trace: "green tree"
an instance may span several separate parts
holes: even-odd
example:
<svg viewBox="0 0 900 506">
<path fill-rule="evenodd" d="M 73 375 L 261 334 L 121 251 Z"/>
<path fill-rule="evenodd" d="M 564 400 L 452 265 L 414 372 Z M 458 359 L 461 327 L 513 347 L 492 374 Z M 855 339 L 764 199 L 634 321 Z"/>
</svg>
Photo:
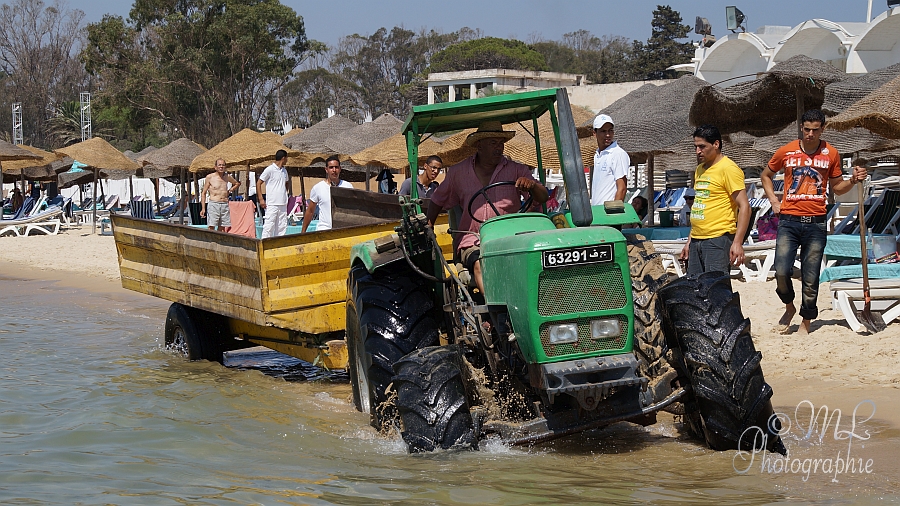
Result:
<svg viewBox="0 0 900 506">
<path fill-rule="evenodd" d="M 658 5 L 657 9 L 653 11 L 652 32 L 651 36 L 645 44 L 635 40 L 633 48 L 635 56 L 635 69 L 646 78 L 651 79 L 672 78 L 676 77 L 675 72 L 666 70 L 667 67 L 677 64 L 689 63 L 694 53 L 694 46 L 689 42 L 678 42 L 678 40 L 687 38 L 691 26 L 682 24 L 682 18 L 679 12 L 666 5 Z"/>
<path fill-rule="evenodd" d="M 471 70 L 479 70 L 496 68 L 546 71 L 548 67 L 543 55 L 520 41 L 489 37 L 453 44 L 434 55 L 431 61 L 430 72 L 449 72 Z"/>
<path fill-rule="evenodd" d="M 275 0 L 136 0 L 127 21 L 118 16 L 106 16 L 99 22 L 88 26 L 88 45 L 82 53 L 86 69 L 99 80 L 103 93 L 111 104 L 132 109 L 136 128 L 145 127 L 152 118 L 158 118 L 183 131 L 187 137 L 210 146 L 243 128 L 254 126 L 260 118 L 265 118 L 269 102 L 277 90 L 286 83 L 302 60 L 309 46 L 301 16 Z"/>
</svg>

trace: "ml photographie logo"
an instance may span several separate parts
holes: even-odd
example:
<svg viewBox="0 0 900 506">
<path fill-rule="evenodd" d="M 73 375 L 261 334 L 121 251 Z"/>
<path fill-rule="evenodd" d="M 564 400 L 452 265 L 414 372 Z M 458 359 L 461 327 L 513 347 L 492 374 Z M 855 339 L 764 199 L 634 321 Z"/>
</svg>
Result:
<svg viewBox="0 0 900 506">
<path fill-rule="evenodd" d="M 738 450 L 733 459 L 733 467 L 738 474 L 746 474 L 758 467 L 761 474 L 798 475 L 805 483 L 813 474 L 828 477 L 835 483 L 841 475 L 851 475 L 872 474 L 874 461 L 857 456 L 854 451 L 854 443 L 869 440 L 872 435 L 862 425 L 872 419 L 876 410 L 874 401 L 866 400 L 857 404 L 848 420 L 842 421 L 841 409 L 830 410 L 825 404 L 817 409 L 811 401 L 803 400 L 796 406 L 793 419 L 784 413 L 775 413 L 768 419 L 768 431 L 756 426 L 745 429 L 739 441 L 738 448 L 754 448 L 750 450 Z M 823 458 L 799 458 L 793 455 L 789 447 L 784 456 L 765 451 L 769 439 L 773 434 L 780 436 L 787 449 L 789 440 L 795 440 L 797 444 L 809 448 L 816 445 L 827 449 L 833 443 L 837 443 L 837 453 Z"/>
</svg>

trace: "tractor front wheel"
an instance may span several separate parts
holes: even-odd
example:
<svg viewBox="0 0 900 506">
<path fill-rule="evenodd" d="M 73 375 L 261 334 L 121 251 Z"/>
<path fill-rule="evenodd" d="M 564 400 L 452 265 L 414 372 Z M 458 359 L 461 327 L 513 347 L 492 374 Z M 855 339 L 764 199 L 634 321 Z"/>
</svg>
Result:
<svg viewBox="0 0 900 506">
<path fill-rule="evenodd" d="M 411 453 L 432 451 L 438 449 L 477 449 L 478 436 L 468 404 L 464 381 L 462 359 L 457 346 L 430 347 L 419 350 L 404 357 L 394 365 L 396 374 L 393 380 L 397 395 L 396 401 L 401 420 L 403 438 Z"/>
</svg>

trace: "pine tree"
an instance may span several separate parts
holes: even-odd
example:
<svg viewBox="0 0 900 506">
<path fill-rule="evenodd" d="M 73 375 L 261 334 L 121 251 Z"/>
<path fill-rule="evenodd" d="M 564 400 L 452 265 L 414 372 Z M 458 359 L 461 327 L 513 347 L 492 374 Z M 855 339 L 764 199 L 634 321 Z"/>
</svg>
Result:
<svg viewBox="0 0 900 506">
<path fill-rule="evenodd" d="M 678 64 L 689 63 L 694 53 L 694 48 L 690 41 L 686 42 L 678 42 L 678 40 L 687 38 L 691 26 L 682 24 L 682 18 L 679 12 L 666 5 L 658 5 L 657 9 L 653 11 L 652 34 L 645 44 L 635 40 L 634 45 L 635 68 L 648 79 L 675 78 L 675 71 L 666 71 L 667 67 Z"/>
</svg>

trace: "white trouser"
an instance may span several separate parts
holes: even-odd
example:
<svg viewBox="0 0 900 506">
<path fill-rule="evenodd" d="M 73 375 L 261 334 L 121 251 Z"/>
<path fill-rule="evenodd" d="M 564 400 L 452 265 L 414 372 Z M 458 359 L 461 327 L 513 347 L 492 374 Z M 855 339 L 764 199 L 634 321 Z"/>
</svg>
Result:
<svg viewBox="0 0 900 506">
<path fill-rule="evenodd" d="M 286 203 L 285 205 L 268 205 L 265 210 L 264 224 L 262 234 L 262 238 L 281 236 L 286 234 L 287 220 Z"/>
</svg>

